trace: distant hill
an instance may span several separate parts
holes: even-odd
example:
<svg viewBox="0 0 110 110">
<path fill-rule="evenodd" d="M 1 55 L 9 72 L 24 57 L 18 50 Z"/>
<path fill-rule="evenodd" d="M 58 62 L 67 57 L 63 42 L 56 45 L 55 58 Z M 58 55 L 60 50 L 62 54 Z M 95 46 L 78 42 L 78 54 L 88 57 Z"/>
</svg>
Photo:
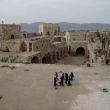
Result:
<svg viewBox="0 0 110 110">
<path fill-rule="evenodd" d="M 62 32 L 64 31 L 73 30 L 89 30 L 104 29 L 110 29 L 110 24 L 98 23 L 89 23 L 85 24 L 71 23 L 65 22 L 62 22 L 58 23 Z M 27 23 L 23 23 L 19 25 L 21 25 L 21 29 L 24 31 L 31 32 L 38 32 L 38 28 L 39 24 L 44 23 L 42 22 L 37 22 L 29 24 Z"/>
<path fill-rule="evenodd" d="M 32 23 L 28 24 L 29 23 L 23 23 L 19 25 L 21 25 L 21 29 L 24 31 L 31 32 L 38 32 L 38 28 L 39 24 L 43 23 L 41 22 L 34 22 L 36 23 Z"/>
</svg>

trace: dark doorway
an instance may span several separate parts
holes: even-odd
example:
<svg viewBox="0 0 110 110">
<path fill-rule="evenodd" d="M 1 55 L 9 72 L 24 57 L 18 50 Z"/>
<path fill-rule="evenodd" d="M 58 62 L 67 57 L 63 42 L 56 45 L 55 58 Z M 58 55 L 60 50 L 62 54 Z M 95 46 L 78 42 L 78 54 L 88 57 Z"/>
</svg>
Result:
<svg viewBox="0 0 110 110">
<path fill-rule="evenodd" d="M 38 57 L 36 56 L 34 56 L 31 61 L 32 64 L 36 64 L 39 63 Z"/>
<path fill-rule="evenodd" d="M 10 52 L 8 47 L 6 47 L 6 52 Z"/>
<path fill-rule="evenodd" d="M 78 49 L 77 47 L 76 54 L 76 55 L 83 56 L 85 55 L 85 49 L 83 47 L 79 47 Z"/>
<path fill-rule="evenodd" d="M 11 35 L 11 39 L 15 39 L 15 36 L 13 35 Z"/>
<path fill-rule="evenodd" d="M 32 43 L 29 43 L 29 52 L 33 51 L 32 50 Z"/>
<path fill-rule="evenodd" d="M 59 60 L 60 59 L 59 56 L 59 52 L 57 52 L 57 59 Z"/>
<path fill-rule="evenodd" d="M 26 35 L 26 34 L 23 34 L 24 38 L 28 37 Z"/>
<path fill-rule="evenodd" d="M 53 54 L 53 60 L 55 63 L 56 58 L 55 60 L 55 54 Z"/>
<path fill-rule="evenodd" d="M 48 63 L 47 62 L 45 55 L 42 59 L 42 63 L 44 64 Z"/>
<path fill-rule="evenodd" d="M 48 30 L 47 35 L 50 35 L 50 32 Z"/>
</svg>

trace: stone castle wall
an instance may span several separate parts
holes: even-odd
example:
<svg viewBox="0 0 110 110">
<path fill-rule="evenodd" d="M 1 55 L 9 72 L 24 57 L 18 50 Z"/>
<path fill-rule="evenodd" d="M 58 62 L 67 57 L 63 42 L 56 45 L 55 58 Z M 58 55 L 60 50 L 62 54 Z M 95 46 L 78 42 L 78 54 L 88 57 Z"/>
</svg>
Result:
<svg viewBox="0 0 110 110">
<path fill-rule="evenodd" d="M 1 24 L 0 27 L 0 31 L 1 39 L 13 39 L 20 38 L 22 35 L 21 29 L 20 25 L 10 24 Z"/>
</svg>

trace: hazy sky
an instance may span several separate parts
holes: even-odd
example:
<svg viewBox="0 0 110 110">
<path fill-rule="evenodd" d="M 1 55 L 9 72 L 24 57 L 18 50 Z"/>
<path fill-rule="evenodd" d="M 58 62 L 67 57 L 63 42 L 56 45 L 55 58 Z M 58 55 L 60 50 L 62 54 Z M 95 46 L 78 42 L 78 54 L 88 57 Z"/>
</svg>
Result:
<svg viewBox="0 0 110 110">
<path fill-rule="evenodd" d="M 3 19 L 5 23 L 21 23 L 25 22 L 29 23 L 34 22 L 41 22 L 39 21 L 48 22 L 64 22 L 83 23 L 97 23 L 95 22 L 102 23 L 110 23 L 110 0 L 0 0 L 0 23 Z"/>
</svg>

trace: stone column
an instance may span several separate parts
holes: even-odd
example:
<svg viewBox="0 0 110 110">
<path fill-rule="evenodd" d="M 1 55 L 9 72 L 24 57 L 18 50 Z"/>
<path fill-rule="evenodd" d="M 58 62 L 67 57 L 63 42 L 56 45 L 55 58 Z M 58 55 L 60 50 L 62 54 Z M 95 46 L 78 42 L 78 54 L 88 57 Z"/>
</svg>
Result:
<svg viewBox="0 0 110 110">
<path fill-rule="evenodd" d="M 41 54 L 39 54 L 38 59 L 39 59 L 39 63 L 42 63 L 42 59 Z"/>
<path fill-rule="evenodd" d="M 27 44 L 27 52 L 29 52 L 29 43 L 25 43 Z"/>
</svg>

